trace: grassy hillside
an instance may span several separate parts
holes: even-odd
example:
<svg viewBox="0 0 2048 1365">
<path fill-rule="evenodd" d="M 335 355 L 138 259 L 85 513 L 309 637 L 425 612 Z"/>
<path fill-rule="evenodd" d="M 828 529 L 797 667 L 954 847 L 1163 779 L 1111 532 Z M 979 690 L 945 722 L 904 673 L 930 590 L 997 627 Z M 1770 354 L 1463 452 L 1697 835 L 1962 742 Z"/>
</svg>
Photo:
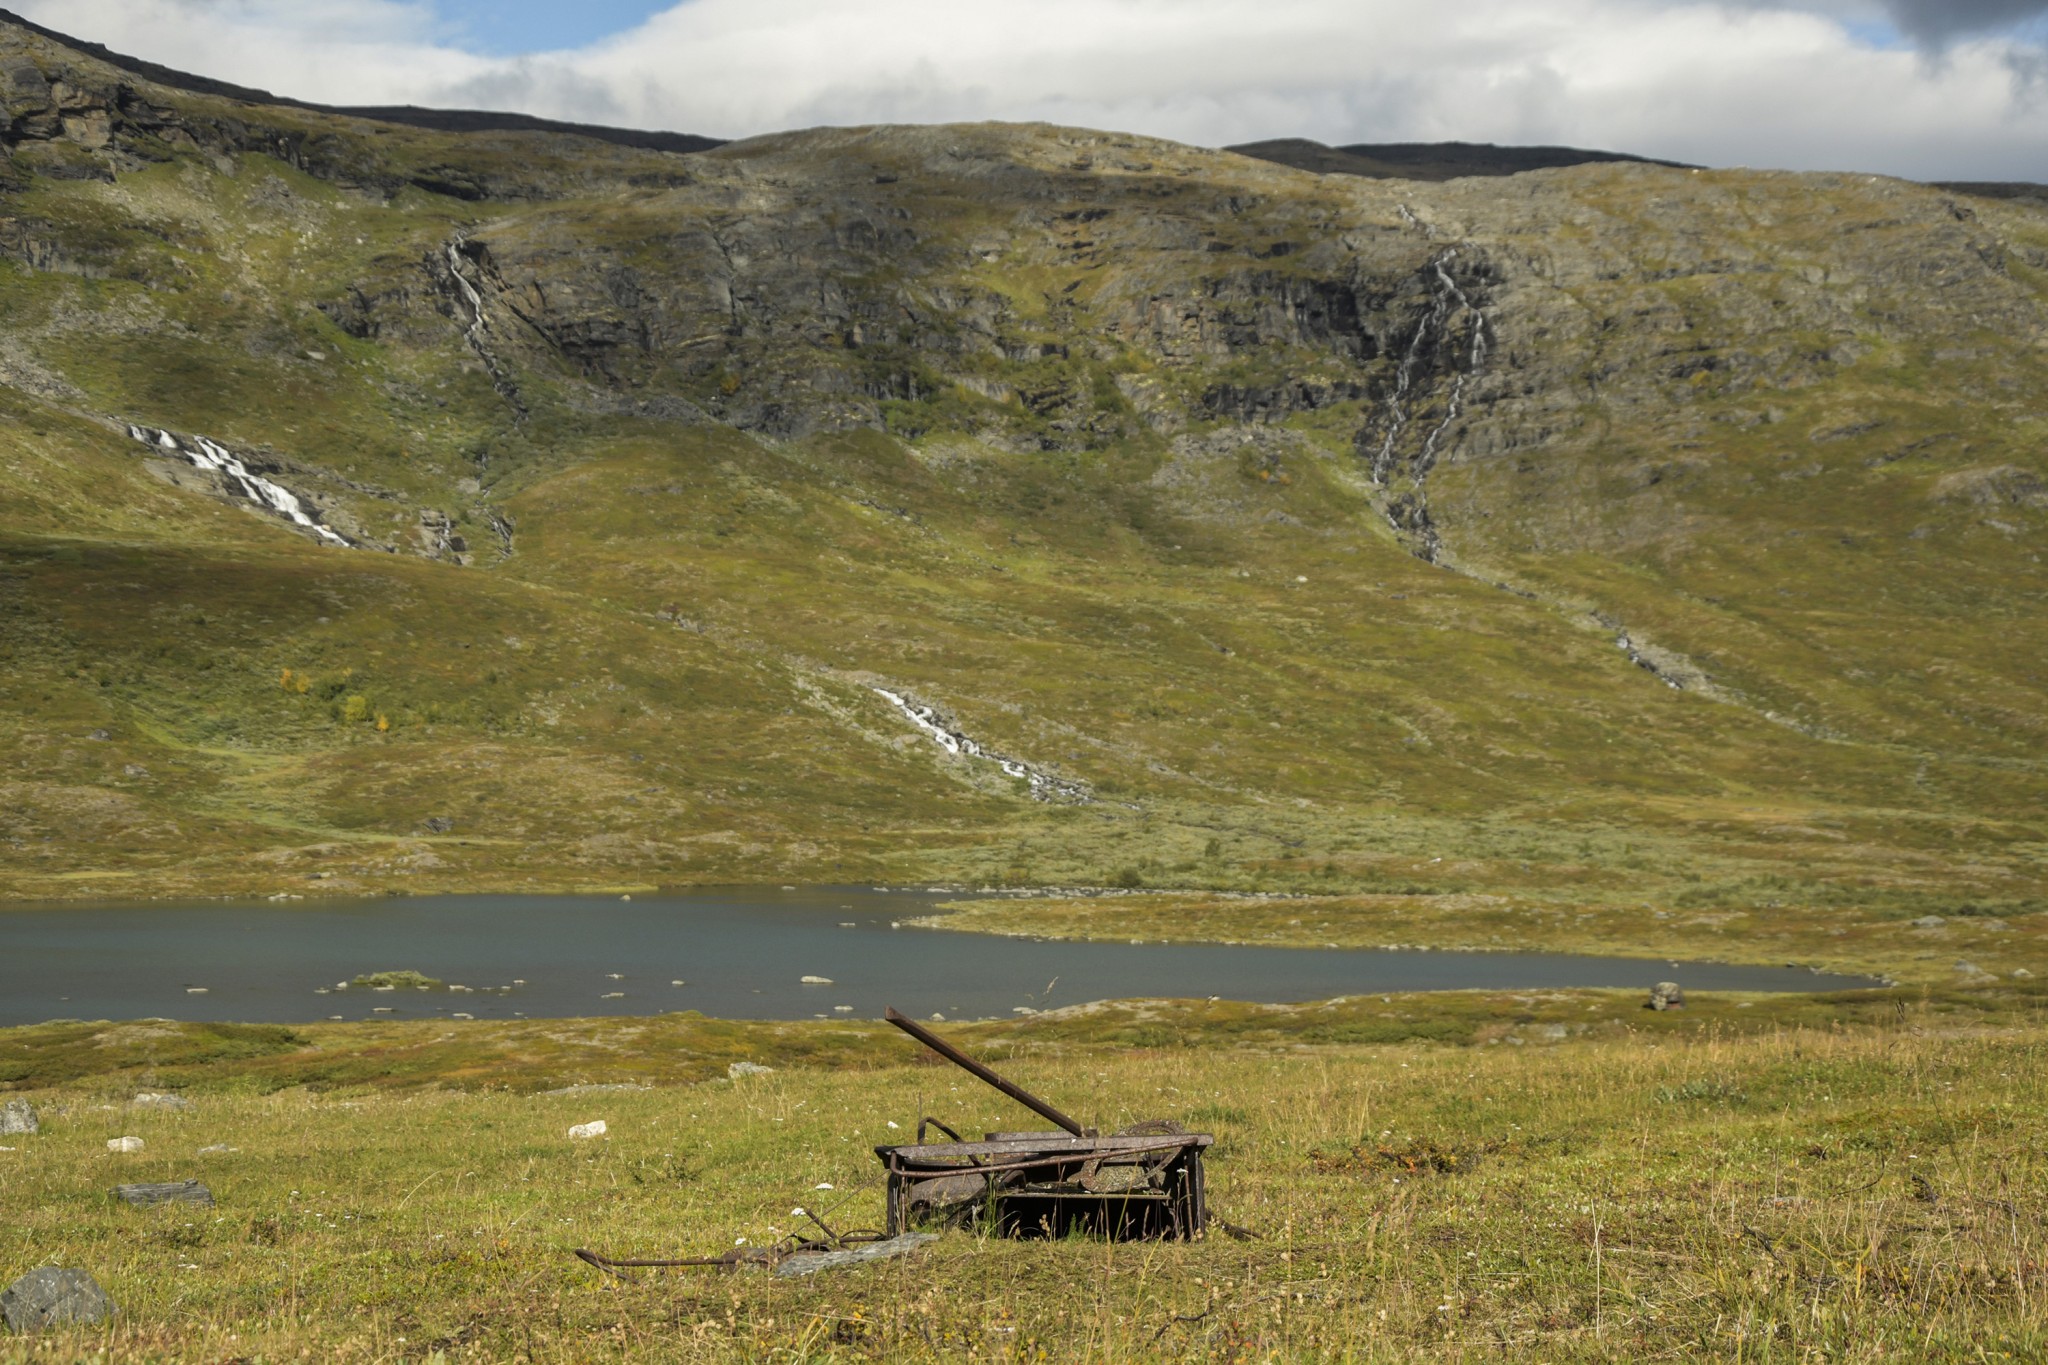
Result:
<svg viewBox="0 0 2048 1365">
<path fill-rule="evenodd" d="M 679 156 L 534 133 L 445 134 L 159 88 L 44 38 L 0 26 L 10 122 L 0 216 L 0 893 L 16 898 L 866 879 L 1504 897 L 1628 916 L 1649 946 L 1675 910 L 2028 916 L 2044 904 L 2043 634 L 2048 220 L 2038 208 L 1883 180 L 1603 164 L 1444 184 L 1324 176 L 1148 140 L 1037 126 L 815 130 Z M 128 436 L 128 423 L 221 441 L 356 545 L 339 550 L 228 498 L 220 480 Z M 1059 786 L 942 751 L 878 687 Z"/>
</svg>

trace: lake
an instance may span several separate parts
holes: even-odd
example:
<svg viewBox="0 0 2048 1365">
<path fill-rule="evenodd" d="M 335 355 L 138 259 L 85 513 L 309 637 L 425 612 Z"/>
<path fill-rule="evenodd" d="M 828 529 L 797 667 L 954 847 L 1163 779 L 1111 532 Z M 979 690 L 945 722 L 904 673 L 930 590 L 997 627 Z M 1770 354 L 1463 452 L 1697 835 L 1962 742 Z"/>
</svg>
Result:
<svg viewBox="0 0 2048 1365">
<path fill-rule="evenodd" d="M 1111 998 L 1205 996 L 1278 1004 L 1376 992 L 1474 988 L 1648 987 L 1669 978 L 1691 991 L 1816 991 L 1876 987 L 1880 982 L 1795 969 L 1544 954 L 1424 952 L 1034 940 L 895 926 L 960 893 L 844 888 L 712 888 L 641 897 L 487 895 L 294 902 L 95 904 L 0 909 L 0 1025 L 63 1018 L 302 1022 L 326 1019 L 644 1015 L 683 1010 L 735 1019 L 876 1018 L 890 1004 L 916 1016 L 985 1017 Z M 380 970 L 415 970 L 474 992 L 335 990 L 338 982 Z"/>
</svg>

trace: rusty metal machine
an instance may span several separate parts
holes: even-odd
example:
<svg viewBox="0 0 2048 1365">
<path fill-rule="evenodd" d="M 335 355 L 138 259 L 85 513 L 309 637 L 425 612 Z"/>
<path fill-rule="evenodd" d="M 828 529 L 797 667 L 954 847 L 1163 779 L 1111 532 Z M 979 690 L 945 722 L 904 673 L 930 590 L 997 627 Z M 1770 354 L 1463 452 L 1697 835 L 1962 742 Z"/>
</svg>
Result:
<svg viewBox="0 0 2048 1365">
<path fill-rule="evenodd" d="M 994 1132 L 972 1142 L 933 1119 L 920 1120 L 917 1144 L 875 1147 L 887 1173 L 886 1228 L 892 1238 L 920 1224 L 980 1226 L 1009 1237 L 1054 1237 L 1080 1232 L 1117 1239 L 1188 1239 L 1203 1233 L 1208 1220 L 1202 1154 L 1214 1142 L 1210 1134 L 1187 1132 L 1171 1120 L 1151 1120 L 1110 1135 L 1099 1135 L 995 1072 L 891 1007 L 884 1018 L 924 1045 L 1058 1126 L 1064 1132 Z M 925 1142 L 928 1128 L 938 1128 L 951 1142 Z"/>
</svg>

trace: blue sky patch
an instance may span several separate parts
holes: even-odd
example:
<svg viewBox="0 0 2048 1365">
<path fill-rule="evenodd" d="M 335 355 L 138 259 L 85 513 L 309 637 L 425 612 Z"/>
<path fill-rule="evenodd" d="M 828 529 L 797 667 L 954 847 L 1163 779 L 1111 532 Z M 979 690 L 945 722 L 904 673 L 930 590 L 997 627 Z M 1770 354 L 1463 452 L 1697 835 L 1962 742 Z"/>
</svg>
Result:
<svg viewBox="0 0 2048 1365">
<path fill-rule="evenodd" d="M 466 50 L 488 55 L 512 55 L 581 47 L 608 36 L 631 29 L 650 16 L 673 7 L 676 0 L 577 0 L 573 3 L 544 3 L 540 0 L 433 0 L 433 6 L 442 23 L 444 39 Z"/>
</svg>

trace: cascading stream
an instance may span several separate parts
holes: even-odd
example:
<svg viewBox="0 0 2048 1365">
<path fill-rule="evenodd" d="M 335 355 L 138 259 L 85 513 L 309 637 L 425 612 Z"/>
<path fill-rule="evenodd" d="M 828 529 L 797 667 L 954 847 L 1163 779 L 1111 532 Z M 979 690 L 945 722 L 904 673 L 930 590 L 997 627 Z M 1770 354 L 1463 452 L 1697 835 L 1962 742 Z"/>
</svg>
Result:
<svg viewBox="0 0 2048 1365">
<path fill-rule="evenodd" d="M 989 750 L 966 735 L 943 724 L 934 708 L 914 702 L 899 693 L 880 687 L 872 687 L 873 691 L 889 702 L 908 720 L 949 753 L 994 763 L 1006 774 L 1026 781 L 1034 800 L 1084 802 L 1090 799 L 1084 786 L 1043 772 L 1026 763 Z"/>
<path fill-rule="evenodd" d="M 1446 266 L 1458 253 L 1454 248 L 1436 260 L 1434 269 L 1442 288 L 1438 301 L 1449 299 L 1472 314 L 1475 320 L 1466 368 L 1454 373 L 1445 417 L 1428 435 L 1415 465 L 1415 475 L 1419 482 L 1434 466 L 1438 441 L 1462 413 L 1463 390 L 1468 376 L 1478 373 L 1484 363 L 1486 352 L 1486 332 L 1483 315 L 1452 277 Z"/>
<path fill-rule="evenodd" d="M 249 470 L 241 458 L 204 436 L 193 436 L 189 444 L 167 431 L 131 425 L 127 428 L 132 438 L 153 448 L 182 457 L 195 466 L 222 475 L 231 491 L 334 544 L 347 547 L 352 543 L 314 518 L 299 497 L 286 488 Z"/>
<path fill-rule="evenodd" d="M 482 350 L 481 334 L 487 328 L 487 318 L 481 294 L 463 274 L 460 249 L 463 239 L 457 238 L 446 245 L 445 253 L 451 275 L 472 312 L 472 320 L 464 331 L 465 338 L 475 349 Z"/>
<path fill-rule="evenodd" d="M 1402 354 L 1385 407 L 1385 430 L 1369 461 L 1368 476 L 1374 487 L 1391 490 L 1399 473 L 1405 486 L 1388 498 L 1384 510 L 1389 523 L 1417 557 L 1431 563 L 1439 562 L 1442 546 L 1428 509 L 1426 480 L 1439 459 L 1444 439 L 1464 413 L 1467 381 L 1483 367 L 1488 354 L 1485 313 L 1450 272 L 1461 248 L 1446 248 L 1431 258 L 1427 270 L 1431 297 Z M 1402 457 L 1403 439 L 1415 423 L 1415 405 L 1427 395 L 1421 391 L 1420 376 L 1439 367 L 1450 374 L 1442 415 L 1424 435 L 1414 454 Z M 1429 362 L 1454 345 L 1454 323 L 1460 312 L 1470 319 L 1471 341 L 1462 354 L 1450 356 L 1438 366 Z M 1427 237 L 1434 234 L 1403 205 L 1402 215 Z"/>
<path fill-rule="evenodd" d="M 464 340 L 483 363 L 495 389 L 522 419 L 526 414 L 526 408 L 517 391 L 484 339 L 489 327 L 488 316 L 481 291 L 465 275 L 463 266 L 465 238 L 458 236 L 443 247 L 447 269 L 471 315 L 471 319 L 463 330 Z"/>
<path fill-rule="evenodd" d="M 1374 485 L 1386 488 L 1395 470 L 1398 443 L 1410 424 L 1410 408 L 1417 369 L 1432 350 L 1449 342 L 1449 324 L 1460 309 L 1472 318 L 1471 337 L 1461 367 L 1454 363 L 1442 418 L 1432 426 L 1406 470 L 1411 487 L 1388 501 L 1387 519 L 1420 559 L 1439 564 L 1442 544 L 1428 510 L 1426 481 L 1439 457 L 1442 440 L 1463 414 L 1468 379 L 1482 371 L 1489 351 L 1485 313 L 1457 281 L 1450 268 L 1460 249 L 1448 248 L 1433 258 L 1428 268 L 1434 277 L 1431 302 L 1411 337 L 1396 374 L 1394 389 L 1387 401 L 1387 429 L 1371 462 L 1370 475 Z M 1630 661 L 1673 690 L 1690 691 L 1686 676 L 1676 674 L 1639 646 L 1627 631 L 1606 618 L 1598 618 L 1603 626 L 1615 630 L 1614 644 Z M 1402 217 L 1427 238 L 1435 234 L 1403 204 Z"/>
</svg>

